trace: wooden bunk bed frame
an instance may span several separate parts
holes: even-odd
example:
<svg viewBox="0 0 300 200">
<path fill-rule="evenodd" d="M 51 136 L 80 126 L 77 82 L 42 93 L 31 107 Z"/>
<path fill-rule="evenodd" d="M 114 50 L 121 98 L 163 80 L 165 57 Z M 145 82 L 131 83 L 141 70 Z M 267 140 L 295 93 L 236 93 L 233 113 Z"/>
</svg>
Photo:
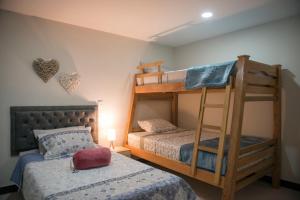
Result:
<svg viewBox="0 0 300 200">
<path fill-rule="evenodd" d="M 151 63 L 143 64 L 137 67 L 141 72 L 135 75 L 132 91 L 124 145 L 131 150 L 132 155 L 136 156 L 177 172 L 218 187 L 222 189 L 222 200 L 234 200 L 235 192 L 241 189 L 272 171 L 272 183 L 273 187 L 279 187 L 280 183 L 280 173 L 281 169 L 280 165 L 281 121 L 281 65 L 269 65 L 250 60 L 248 55 L 240 55 L 235 67 L 237 71 L 234 76 L 230 78 L 229 84 L 223 88 L 214 89 L 210 88 L 206 88 L 191 90 L 186 90 L 183 82 L 171 83 L 162 83 L 163 72 L 161 70 L 162 61 Z M 171 121 L 177 126 L 178 104 L 178 93 L 201 93 L 199 116 L 195 137 L 194 148 L 191 166 L 178 161 L 169 159 L 141 149 L 133 147 L 128 145 L 128 133 L 133 132 L 142 131 L 133 127 L 133 122 L 136 104 L 140 100 L 170 100 L 171 104 Z M 240 140 L 243 120 L 244 106 L 246 102 L 257 102 L 260 101 L 269 101 L 273 102 L 273 137 L 262 143 L 251 145 L 240 149 Z M 231 123 L 230 144 L 227 160 L 227 170 L 225 176 L 221 175 L 222 160 L 224 152 L 224 140 L 226 133 L 231 94 L 234 89 L 234 98 L 233 111 Z M 196 164 L 199 150 L 217 153 L 215 173 L 206 170 L 197 168 Z M 218 148 L 209 148 L 205 146 L 199 146 L 202 129 L 210 129 L 219 130 L 220 134 Z M 221 126 L 209 125 L 203 124 L 204 109 L 207 107 L 219 109 L 224 109 L 223 114 L 223 122 Z M 211 92 L 225 92 L 225 97 L 224 104 L 206 104 L 206 94 Z M 144 77 L 155 76 L 158 80 L 158 84 L 144 84 Z M 157 72 L 146 73 L 144 68 L 157 67 Z M 137 79 L 140 79 L 141 84 L 137 86 Z"/>
</svg>

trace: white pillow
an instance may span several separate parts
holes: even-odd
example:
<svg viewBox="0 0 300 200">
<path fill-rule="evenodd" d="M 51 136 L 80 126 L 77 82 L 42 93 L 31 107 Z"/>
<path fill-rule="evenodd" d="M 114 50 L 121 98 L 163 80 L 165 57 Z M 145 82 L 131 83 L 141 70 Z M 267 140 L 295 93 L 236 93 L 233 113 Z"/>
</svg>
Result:
<svg viewBox="0 0 300 200">
<path fill-rule="evenodd" d="M 143 129 L 148 132 L 158 133 L 168 131 L 175 130 L 177 127 L 168 121 L 163 119 L 149 119 L 151 120 L 138 121 L 139 126 Z"/>
<path fill-rule="evenodd" d="M 48 134 L 40 135 L 39 138 L 39 143 L 41 143 L 44 148 L 45 148 L 46 152 L 44 155 L 44 160 L 50 159 L 54 159 L 69 156 L 82 149 L 93 148 L 97 147 L 96 146 L 96 145 L 93 141 L 93 139 L 90 132 L 91 131 L 91 127 L 87 127 L 83 129 L 73 130 L 65 130 L 57 132 L 52 134 Z"/>
<path fill-rule="evenodd" d="M 38 141 L 40 136 L 44 136 L 50 134 L 51 134 L 62 131 L 73 130 L 78 130 L 83 129 L 86 127 L 84 126 L 74 126 L 72 127 L 67 127 L 55 129 L 47 129 L 45 130 L 41 129 L 41 130 L 39 129 L 33 130 L 34 136 Z M 38 143 L 38 147 L 40 154 L 44 155 L 46 152 L 46 151 L 42 144 L 40 143 Z"/>
<path fill-rule="evenodd" d="M 62 131 L 71 130 L 76 130 L 85 128 L 85 126 L 74 126 L 72 127 L 67 127 L 54 129 L 40 130 L 33 130 L 34 135 L 36 139 L 38 139 L 40 135 L 51 134 Z"/>
</svg>

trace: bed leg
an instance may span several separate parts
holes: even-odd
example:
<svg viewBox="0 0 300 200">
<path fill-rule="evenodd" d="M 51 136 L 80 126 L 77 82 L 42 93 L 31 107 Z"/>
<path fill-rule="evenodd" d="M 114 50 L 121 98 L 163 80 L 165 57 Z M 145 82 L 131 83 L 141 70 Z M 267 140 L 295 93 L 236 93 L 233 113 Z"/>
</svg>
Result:
<svg viewBox="0 0 300 200">
<path fill-rule="evenodd" d="M 234 200 L 235 198 L 235 185 L 224 185 L 224 187 L 222 191 L 222 200 Z M 234 188 L 234 190 L 231 189 Z"/>
<path fill-rule="evenodd" d="M 226 195 L 225 193 L 225 189 L 223 189 L 222 192 L 222 200 L 234 200 L 234 194 L 231 194 L 231 192 L 226 192 Z"/>
<path fill-rule="evenodd" d="M 278 138 L 276 138 L 275 148 L 274 161 L 274 167 L 272 171 L 272 187 L 277 188 L 281 187 L 280 186 L 281 172 L 281 155 L 280 137 L 280 133 Z"/>
<path fill-rule="evenodd" d="M 275 168 L 277 167 L 275 167 L 272 172 L 272 187 L 275 188 L 279 188 L 280 186 L 280 174 L 279 174 L 277 169 Z"/>
</svg>

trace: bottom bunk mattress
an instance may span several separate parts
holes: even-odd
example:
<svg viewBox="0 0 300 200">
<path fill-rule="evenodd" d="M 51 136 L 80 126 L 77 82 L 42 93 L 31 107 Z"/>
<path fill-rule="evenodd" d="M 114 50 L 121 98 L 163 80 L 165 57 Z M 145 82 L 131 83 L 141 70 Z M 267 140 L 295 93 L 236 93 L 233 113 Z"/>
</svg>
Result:
<svg viewBox="0 0 300 200">
<path fill-rule="evenodd" d="M 191 164 L 192 157 L 194 145 L 195 131 L 193 130 L 186 130 L 178 128 L 177 130 L 166 132 L 160 133 L 138 132 L 130 133 L 128 136 L 128 145 L 133 147 L 142 149 L 170 159 L 180 161 L 189 165 Z M 216 161 L 217 154 L 199 150 L 198 154 L 197 165 L 198 168 L 207 170 L 213 172 L 215 171 Z M 200 145 L 203 145 L 209 147 L 216 148 L 218 147 L 219 137 L 218 139 L 219 134 L 214 132 L 203 131 L 201 135 L 201 141 Z M 263 138 L 251 136 L 242 136 L 240 142 L 240 147 L 246 147 L 250 145 L 261 143 L 266 141 L 266 138 Z M 225 175 L 227 166 L 227 157 L 229 146 L 230 136 L 226 136 L 224 147 L 224 156 L 222 162 L 222 169 L 221 171 L 222 175 Z"/>
<path fill-rule="evenodd" d="M 38 159 L 38 161 L 27 163 L 24 168 L 22 186 L 23 195 L 25 199 L 35 200 L 42 199 L 48 200 L 53 199 L 121 199 L 175 199 L 183 199 L 190 200 L 198 198 L 188 184 L 184 180 L 179 177 L 139 162 L 124 156 L 117 153 L 112 153 L 111 165 L 104 167 L 85 170 L 80 170 L 74 174 L 70 168 L 70 162 L 72 157 L 50 160 L 44 160 Z M 35 159 L 25 158 L 26 161 Z M 20 160 L 23 164 L 25 163 Z M 28 157 L 29 155 L 24 155 Z M 20 175 L 21 173 L 16 173 Z"/>
<path fill-rule="evenodd" d="M 180 153 L 182 145 L 187 145 L 193 143 L 195 131 L 193 130 L 186 130 L 181 128 L 177 128 L 176 130 L 158 133 L 144 132 L 140 132 L 130 133 L 128 136 L 128 145 L 131 146 L 142 149 L 173 160 L 180 160 Z M 203 132 L 201 137 L 201 141 L 217 138 L 219 134 L 212 132 Z"/>
</svg>

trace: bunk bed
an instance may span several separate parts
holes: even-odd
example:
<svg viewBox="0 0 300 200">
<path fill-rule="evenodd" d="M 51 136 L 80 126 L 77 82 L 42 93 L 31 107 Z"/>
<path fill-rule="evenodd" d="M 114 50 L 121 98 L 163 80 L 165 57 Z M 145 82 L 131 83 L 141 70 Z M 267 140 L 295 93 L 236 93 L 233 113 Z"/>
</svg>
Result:
<svg viewBox="0 0 300 200">
<path fill-rule="evenodd" d="M 222 200 L 234 200 L 235 192 L 243 188 L 249 184 L 271 172 L 272 174 L 272 183 L 273 187 L 279 187 L 280 181 L 280 165 L 281 115 L 281 65 L 270 65 L 250 60 L 248 55 L 240 55 L 235 64 L 235 73 L 231 74 L 227 85 L 221 88 L 202 87 L 189 90 L 185 88 L 184 79 L 178 79 L 175 81 L 170 81 L 164 76 L 170 76 L 162 71 L 162 61 L 142 64 L 136 68 L 141 72 L 135 75 L 132 91 L 124 145 L 131 150 L 132 155 L 136 156 L 177 172 L 207 183 L 222 189 Z M 133 125 L 135 110 L 138 101 L 145 100 L 169 100 L 171 104 L 171 122 L 177 126 L 178 110 L 178 95 L 183 93 L 201 93 L 199 115 L 195 132 L 191 164 L 187 164 L 132 145 L 128 144 L 128 134 L 142 131 Z M 260 101 L 268 101 L 273 102 L 273 133 L 272 138 L 261 140 L 260 142 L 241 147 L 240 143 L 242 139 L 241 133 L 245 103 L 250 102 L 258 102 Z M 197 160 L 199 152 L 208 152 L 216 155 L 215 171 L 211 171 L 197 167 Z M 205 124 L 203 120 L 206 108 L 217 109 L 223 109 L 222 122 L 220 126 Z M 216 130 L 219 134 L 217 146 L 213 148 L 202 144 L 201 139 L 203 133 L 205 129 Z M 207 93 L 224 93 L 224 104 L 213 104 L 207 103 Z M 222 169 L 224 154 L 224 146 L 228 138 L 229 142 L 229 149 L 227 155 L 227 166 L 226 173 L 222 173 Z M 234 93 L 233 98 L 234 102 L 233 107 L 231 124 L 228 123 L 230 104 L 232 97 L 231 93 Z M 144 80 L 149 77 L 156 78 L 156 83 L 148 83 Z M 226 135 L 227 126 L 230 126 L 230 137 Z M 146 70 L 152 68 L 156 68 L 155 72 Z"/>
</svg>

